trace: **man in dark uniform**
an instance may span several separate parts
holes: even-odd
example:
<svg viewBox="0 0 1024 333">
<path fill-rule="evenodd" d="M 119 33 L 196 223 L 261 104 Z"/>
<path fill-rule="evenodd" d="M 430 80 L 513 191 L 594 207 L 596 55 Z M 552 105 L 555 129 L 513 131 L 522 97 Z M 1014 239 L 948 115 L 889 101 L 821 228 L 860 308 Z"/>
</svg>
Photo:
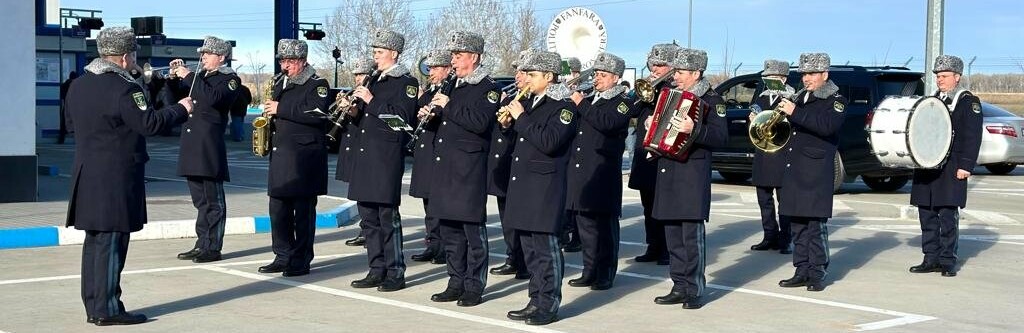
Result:
<svg viewBox="0 0 1024 333">
<path fill-rule="evenodd" d="M 514 279 L 529 279 L 530 275 L 526 266 L 522 246 L 514 228 L 505 222 L 505 214 L 506 198 L 512 160 L 511 156 L 515 145 L 514 130 L 500 126 L 493 126 L 489 154 L 487 162 L 488 194 L 495 196 L 498 207 L 504 242 L 506 246 L 506 259 L 502 265 L 489 269 L 490 273 L 496 275 L 515 275 Z M 513 100 L 519 92 L 526 87 L 524 71 L 517 70 L 520 63 L 534 50 L 530 49 L 519 52 L 519 57 L 513 64 L 515 75 L 515 90 L 503 95 L 500 105 L 505 106 L 511 103 L 521 103 L 521 101 Z"/>
<path fill-rule="evenodd" d="M 515 228 L 520 238 L 531 277 L 529 285 L 530 300 L 526 308 L 508 312 L 507 317 L 514 320 L 522 320 L 531 325 L 545 325 L 557 320 L 557 314 L 561 301 L 561 283 L 564 272 L 564 262 L 558 242 L 565 214 L 566 176 L 571 144 L 577 125 L 575 107 L 568 98 L 571 93 L 565 85 L 557 83 L 557 76 L 560 69 L 560 56 L 555 52 L 537 51 L 528 55 L 519 66 L 527 74 L 526 83 L 536 94 L 531 100 L 506 106 L 509 118 L 503 117 L 500 124 L 504 127 L 512 127 L 518 138 L 513 152 L 510 182 L 508 189 L 506 223 Z"/>
<path fill-rule="evenodd" d="M 430 185 L 434 176 L 432 171 L 434 167 L 434 139 L 440 120 L 432 116 L 426 124 L 422 125 L 424 129 L 414 146 L 413 150 L 414 158 L 409 191 L 411 197 L 422 198 L 425 215 L 425 239 L 426 248 L 423 252 L 412 256 L 413 261 L 429 261 L 435 264 L 446 264 L 446 258 L 441 239 L 440 228 L 437 218 L 433 217 L 429 209 L 429 201 Z M 429 69 L 430 86 L 422 92 L 417 101 L 417 107 L 421 108 L 428 105 L 440 88 L 442 82 L 449 74 L 451 67 L 451 51 L 444 49 L 436 49 L 429 52 L 424 62 Z"/>
<path fill-rule="evenodd" d="M 917 169 L 914 173 L 910 203 L 918 207 L 922 236 L 921 242 L 924 259 L 922 263 L 910 268 L 911 272 L 918 273 L 941 272 L 942 276 L 951 277 L 956 276 L 958 270 L 957 263 L 959 209 L 966 207 L 968 178 L 976 165 L 980 147 L 983 118 L 979 99 L 959 85 L 964 63 L 959 57 L 946 55 L 936 57 L 933 70 L 939 90 L 933 95 L 941 99 L 949 106 L 954 134 L 951 151 L 946 163 L 940 169 Z"/>
<path fill-rule="evenodd" d="M 446 290 L 431 296 L 431 300 L 437 302 L 457 301 L 458 306 L 474 306 L 479 304 L 486 284 L 489 251 L 486 227 L 487 175 L 488 146 L 500 96 L 498 87 L 490 77 L 487 69 L 480 66 L 485 41 L 481 35 L 466 31 L 455 31 L 449 36 L 446 48 L 452 53 L 452 65 L 459 79 L 450 96 L 438 92 L 430 103 L 439 107 L 428 106 L 420 109 L 420 116 L 425 117 L 433 110 L 440 113 L 432 116 L 441 120 L 434 142 L 435 158 L 434 176 L 430 189 L 430 212 L 439 222 L 448 264 L 447 269 L 449 278 Z"/>
<path fill-rule="evenodd" d="M 753 177 L 752 182 L 756 187 L 756 193 L 761 215 L 761 220 L 764 232 L 764 236 L 761 242 L 750 247 L 753 251 L 779 250 L 781 254 L 792 254 L 790 221 L 777 218 L 774 196 L 781 184 L 785 167 L 785 154 L 777 151 L 772 153 L 756 150 L 753 162 Z M 751 106 L 750 122 L 758 112 L 765 110 L 774 110 L 783 98 L 792 98 L 795 89 L 786 84 L 783 91 L 765 89 L 755 100 L 755 104 Z M 789 73 L 789 62 L 768 59 L 764 63 L 764 69 L 760 75 L 766 79 L 779 80 L 785 84 Z"/>
<path fill-rule="evenodd" d="M 121 299 L 120 277 L 125 263 L 130 233 L 141 230 L 146 221 L 144 174 L 148 158 L 144 136 L 154 136 L 162 130 L 184 122 L 192 108 L 191 98 L 184 98 L 179 103 L 160 110 L 153 110 L 148 104 L 141 86 L 136 83 L 126 70 L 135 66 L 137 45 L 132 29 L 127 27 L 113 27 L 102 30 L 96 37 L 97 50 L 100 56 L 85 67 L 85 74 L 74 81 L 68 89 L 66 125 L 69 131 L 76 134 L 71 195 L 66 224 L 85 231 L 82 256 L 81 289 L 88 322 L 101 326 L 138 324 L 147 321 L 146 315 L 126 312 Z"/>
<path fill-rule="evenodd" d="M 353 281 L 351 285 L 356 288 L 368 288 L 377 287 L 378 291 L 387 292 L 400 290 L 405 287 L 405 268 L 401 220 L 399 209 L 401 195 L 402 177 L 405 168 L 404 157 L 406 134 L 392 129 L 379 117 L 383 115 L 398 116 L 415 127 L 415 109 L 418 86 L 417 80 L 410 76 L 407 68 L 396 61 L 404 49 L 405 39 L 400 33 L 388 30 L 378 30 L 374 35 L 371 44 L 374 60 L 380 70 L 380 75 L 369 83 L 368 87 L 356 87 L 352 95 L 364 103 L 359 114 L 355 119 L 359 129 L 358 150 L 353 157 L 352 173 L 348 190 L 348 198 L 357 202 L 358 211 L 366 227 L 366 243 L 369 271 L 363 279 Z"/>
<path fill-rule="evenodd" d="M 354 160 L 359 147 L 359 126 L 351 119 L 359 115 L 358 113 L 345 116 L 350 120 L 343 129 L 344 135 L 340 136 L 336 175 L 335 179 L 345 182 L 350 182 Z M 373 59 L 358 59 L 353 62 L 351 73 L 354 74 L 353 89 L 364 82 L 369 77 L 374 77 L 376 72 L 377 66 Z M 349 246 L 365 246 L 365 235 L 367 227 L 364 220 L 360 219 L 360 232 L 356 237 L 346 240 L 345 244 Z M 363 103 L 357 100 L 354 107 L 351 110 L 358 112 Z M 338 94 L 336 98 L 349 98 L 344 94 Z M 350 104 L 343 101 L 342 104 Z"/>
<path fill-rule="evenodd" d="M 704 51 L 693 49 L 680 49 L 670 63 L 674 70 L 673 76 L 675 89 L 688 91 L 699 97 L 706 111 L 702 119 L 692 119 L 685 114 L 673 116 L 670 122 L 671 126 L 682 133 L 692 133 L 697 126 L 701 127 L 690 148 L 688 157 L 684 162 L 663 157 L 657 158 L 658 173 L 652 212 L 652 216 L 665 225 L 666 242 L 670 256 L 670 276 L 673 282 L 673 287 L 669 294 L 655 298 L 657 304 L 682 304 L 683 309 L 696 309 L 703 306 L 701 299 L 706 284 L 705 273 L 705 224 L 709 218 L 711 198 L 711 151 L 726 144 L 728 136 L 724 101 L 712 88 L 703 74 L 707 65 L 707 56 Z M 645 125 L 649 127 L 650 120 Z"/>
<path fill-rule="evenodd" d="M 283 277 L 308 275 L 313 256 L 317 196 L 327 194 L 327 156 L 325 132 L 327 121 L 310 110 L 327 110 L 329 103 L 327 98 L 329 87 L 327 81 L 316 76 L 314 68 L 307 63 L 308 45 L 302 40 L 282 39 L 278 43 L 277 54 L 283 72 L 275 77 L 271 95 L 264 103 L 264 114 L 273 117 L 273 131 L 268 182 L 269 210 L 271 222 L 272 244 L 275 259 L 271 264 L 260 267 L 258 272 L 265 273 L 283 272 Z"/>
<path fill-rule="evenodd" d="M 580 233 L 576 217 L 568 212 L 564 222 L 563 231 L 560 238 L 560 243 L 564 252 L 580 252 L 582 248 Z M 579 78 L 582 70 L 582 64 L 579 58 L 575 57 L 568 57 L 563 60 L 568 67 L 569 74 L 561 78 L 566 82 Z M 590 88 L 588 89 L 582 85 L 592 87 L 592 84 L 588 82 L 584 83 L 577 79 L 577 82 L 571 85 L 566 85 L 570 90 L 576 92 L 581 96 L 584 94 L 588 94 L 594 89 Z"/>
<path fill-rule="evenodd" d="M 232 141 L 241 142 L 245 137 L 244 133 L 245 125 L 245 118 L 248 112 L 248 108 L 253 103 L 252 94 L 249 88 L 243 84 L 238 84 L 238 94 L 230 110 L 231 121 L 229 130 Z"/>
<path fill-rule="evenodd" d="M 227 41 L 209 35 L 204 40 L 204 45 L 197 50 L 200 54 L 201 68 L 198 73 L 191 72 L 181 59 L 171 61 L 182 65 L 175 68 L 175 75 L 179 78 L 176 89 L 192 97 L 196 104 L 196 109 L 182 127 L 177 174 L 186 178 L 194 206 L 198 211 L 195 228 L 198 237 L 193 249 L 177 255 L 178 259 L 202 263 L 220 260 L 226 219 L 226 206 L 223 183 L 229 180 L 225 143 L 223 138 L 230 109 L 236 98 L 241 83 L 233 69 L 222 65 L 231 55 L 231 46 Z"/>
<path fill-rule="evenodd" d="M 793 127 L 792 136 L 785 149 L 786 169 L 779 195 L 780 219 L 788 219 L 791 224 L 794 245 L 793 263 L 796 268 L 794 276 L 779 283 L 783 287 L 797 287 L 806 286 L 807 291 L 821 291 L 825 289 L 824 279 L 829 261 L 828 233 L 826 223 L 832 212 L 834 165 L 839 139 L 839 131 L 845 119 L 845 107 L 847 100 L 838 93 L 838 88 L 828 77 L 830 59 L 827 53 L 805 53 L 800 56 L 799 70 L 803 73 L 802 81 L 805 88 L 795 94 L 795 102 L 784 98 L 779 104 L 780 109 L 785 113 Z"/>
<path fill-rule="evenodd" d="M 78 77 L 78 73 L 75 71 L 70 71 L 68 78 L 64 82 L 60 84 L 59 91 L 60 106 L 59 109 L 59 126 L 58 135 L 56 143 L 59 144 L 64 144 L 68 131 L 66 124 L 66 100 L 67 92 L 73 80 Z"/>
<path fill-rule="evenodd" d="M 653 206 L 655 185 L 657 174 L 657 163 L 649 159 L 649 153 L 641 147 L 646 133 L 644 126 L 647 120 L 653 113 L 655 102 L 650 103 L 638 102 L 639 112 L 634 133 L 634 143 L 630 176 L 627 184 L 629 188 L 637 190 L 640 194 L 644 217 L 645 240 L 648 246 L 644 254 L 633 258 L 637 262 L 655 262 L 659 265 L 669 265 L 669 258 L 665 242 L 664 225 L 651 216 L 651 211 Z M 677 44 L 655 44 L 648 55 L 647 65 L 651 72 L 648 80 L 653 81 L 666 75 L 671 76 L 672 68 L 668 64 L 680 48 Z M 669 77 L 654 87 L 655 95 L 664 87 L 672 87 L 672 81 Z"/>
<path fill-rule="evenodd" d="M 617 84 L 624 70 L 624 59 L 609 53 L 598 53 L 593 66 L 595 95 L 591 98 L 585 99 L 579 91 L 571 95 L 580 115 L 579 128 L 574 140 L 568 167 L 566 208 L 571 219 L 576 221 L 582 246 L 584 266 L 582 276 L 567 283 L 574 287 L 589 287 L 593 290 L 605 290 L 612 286 L 617 269 L 619 237 L 619 219 L 622 203 L 622 159 L 630 119 L 636 116 L 634 102 L 625 97 L 626 88 Z"/>
</svg>

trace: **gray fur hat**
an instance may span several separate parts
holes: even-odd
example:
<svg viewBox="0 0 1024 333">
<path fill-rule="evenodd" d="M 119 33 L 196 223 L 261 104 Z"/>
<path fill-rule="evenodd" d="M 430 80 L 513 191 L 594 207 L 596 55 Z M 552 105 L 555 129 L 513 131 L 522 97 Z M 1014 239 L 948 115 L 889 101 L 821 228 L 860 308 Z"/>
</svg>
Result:
<svg viewBox="0 0 1024 333">
<path fill-rule="evenodd" d="M 294 39 L 279 39 L 278 44 L 276 58 L 281 59 L 295 59 L 299 58 L 303 59 L 307 58 L 308 51 L 308 47 L 305 41 Z"/>
<path fill-rule="evenodd" d="M 537 71 L 550 72 L 556 74 L 560 74 L 561 70 L 561 58 L 559 54 L 555 52 L 537 50 L 527 54 L 520 65 L 519 69 L 523 71 Z"/>
<path fill-rule="evenodd" d="M 372 59 L 364 58 L 362 59 L 357 59 L 353 61 L 352 66 L 351 74 L 357 75 L 358 74 L 368 74 L 376 69 L 376 63 Z"/>
<path fill-rule="evenodd" d="M 137 50 L 138 47 L 134 33 L 131 27 L 109 27 L 111 28 L 102 29 L 98 34 L 96 38 L 97 49 L 100 56 L 108 56 L 128 54 Z"/>
<path fill-rule="evenodd" d="M 451 34 L 446 47 L 450 52 L 469 52 L 479 54 L 483 54 L 484 50 L 484 38 L 480 35 L 476 33 L 467 31 L 453 31 Z"/>
<path fill-rule="evenodd" d="M 654 44 L 648 55 L 647 61 L 649 66 L 653 65 L 666 66 L 672 61 L 678 51 L 682 48 L 675 44 L 668 43 L 664 44 Z"/>
<path fill-rule="evenodd" d="M 592 67 L 590 67 L 596 71 L 604 71 L 615 75 L 621 77 L 624 71 L 625 64 L 623 59 L 610 53 L 603 52 L 598 54 Z"/>
<path fill-rule="evenodd" d="M 764 69 L 761 74 L 763 76 L 770 76 L 774 75 L 783 76 L 788 76 L 789 72 L 789 63 L 785 61 L 770 59 L 764 61 Z"/>
<path fill-rule="evenodd" d="M 232 49 L 232 47 L 230 43 L 222 39 L 212 36 L 205 36 L 203 45 L 199 48 L 197 48 L 197 53 L 209 53 L 213 54 L 226 56 L 230 56 Z"/>
<path fill-rule="evenodd" d="M 935 58 L 932 72 L 937 73 L 945 71 L 950 71 L 962 75 L 963 71 L 964 64 L 961 58 L 955 56 L 949 55 L 941 55 Z"/>
<path fill-rule="evenodd" d="M 706 69 L 707 59 L 706 53 L 700 50 L 684 48 L 680 48 L 669 65 L 675 69 L 695 71 L 702 71 Z"/>
<path fill-rule="evenodd" d="M 804 53 L 800 55 L 800 60 L 799 71 L 802 73 L 815 73 L 828 71 L 830 64 L 830 56 L 826 53 Z"/>
<path fill-rule="evenodd" d="M 582 65 L 578 57 L 569 57 L 565 59 L 571 72 L 580 72 L 582 69 Z"/>
<path fill-rule="evenodd" d="M 512 67 L 518 70 L 518 69 L 523 62 L 526 57 L 531 53 L 537 51 L 534 49 L 527 49 L 520 52 L 518 58 L 511 63 Z"/>
<path fill-rule="evenodd" d="M 446 49 L 435 49 L 428 52 L 424 61 L 424 65 L 429 67 L 446 66 L 451 66 L 452 56 L 450 51 Z"/>
<path fill-rule="evenodd" d="M 376 48 L 381 48 L 396 51 L 400 53 L 404 51 L 405 39 L 403 35 L 395 31 L 380 29 L 375 32 L 370 46 Z"/>
</svg>

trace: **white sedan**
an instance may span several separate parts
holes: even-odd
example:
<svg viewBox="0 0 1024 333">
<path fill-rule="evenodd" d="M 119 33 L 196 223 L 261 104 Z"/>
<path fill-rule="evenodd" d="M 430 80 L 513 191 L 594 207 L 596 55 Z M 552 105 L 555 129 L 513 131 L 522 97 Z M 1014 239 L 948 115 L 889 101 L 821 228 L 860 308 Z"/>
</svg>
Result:
<svg viewBox="0 0 1024 333">
<path fill-rule="evenodd" d="M 1012 172 L 1018 164 L 1024 164 L 1024 118 L 1015 115 L 997 106 L 982 102 L 983 121 L 982 138 L 977 164 L 983 166 L 994 174 L 1000 175 Z"/>
</svg>

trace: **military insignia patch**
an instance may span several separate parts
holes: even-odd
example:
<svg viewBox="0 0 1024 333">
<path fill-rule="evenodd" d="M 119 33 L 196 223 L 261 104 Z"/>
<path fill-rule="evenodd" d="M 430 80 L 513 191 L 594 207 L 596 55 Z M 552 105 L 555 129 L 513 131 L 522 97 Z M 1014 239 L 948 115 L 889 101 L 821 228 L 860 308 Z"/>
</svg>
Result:
<svg viewBox="0 0 1024 333">
<path fill-rule="evenodd" d="M 621 114 L 625 114 L 629 111 L 629 107 L 627 106 L 625 102 L 620 102 L 620 103 L 617 107 L 617 111 Z"/>
<path fill-rule="evenodd" d="M 144 111 L 148 109 L 148 107 L 146 99 L 143 93 L 144 92 L 136 92 L 132 94 L 133 99 L 136 105 L 139 109 Z"/>
<path fill-rule="evenodd" d="M 417 96 L 418 88 L 416 87 L 411 85 L 406 87 L 406 95 L 411 98 L 415 98 L 416 94 Z"/>
<path fill-rule="evenodd" d="M 725 117 L 726 113 L 726 106 L 723 104 L 717 104 L 716 107 L 716 112 L 719 117 Z"/>
<path fill-rule="evenodd" d="M 837 112 L 843 112 L 845 108 L 845 105 L 842 103 L 838 101 L 835 101 L 834 104 L 834 110 Z"/>
<path fill-rule="evenodd" d="M 566 109 L 562 109 L 559 116 L 559 120 L 564 124 L 569 124 L 572 120 L 573 116 L 572 112 Z"/>
<path fill-rule="evenodd" d="M 981 107 L 979 103 L 972 103 L 972 111 L 975 113 L 980 113 L 981 111 Z"/>
<path fill-rule="evenodd" d="M 228 83 L 228 88 L 233 91 L 237 89 L 237 81 L 233 79 L 231 79 Z"/>
<path fill-rule="evenodd" d="M 317 88 L 317 95 L 322 98 L 323 98 L 327 97 L 328 89 L 328 88 L 324 86 L 320 86 L 318 87 Z"/>
<path fill-rule="evenodd" d="M 489 91 L 487 95 L 487 100 L 491 103 L 493 104 L 498 102 L 499 96 L 497 92 L 495 91 Z"/>
</svg>

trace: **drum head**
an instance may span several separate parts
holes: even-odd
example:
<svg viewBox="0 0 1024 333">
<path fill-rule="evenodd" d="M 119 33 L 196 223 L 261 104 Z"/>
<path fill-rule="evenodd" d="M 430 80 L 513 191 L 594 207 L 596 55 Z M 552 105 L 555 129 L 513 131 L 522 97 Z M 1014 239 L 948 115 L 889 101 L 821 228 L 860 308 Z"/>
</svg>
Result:
<svg viewBox="0 0 1024 333">
<path fill-rule="evenodd" d="M 911 155 L 920 168 L 932 169 L 940 167 L 945 160 L 951 147 L 952 135 L 952 126 L 948 109 L 942 101 L 935 97 L 926 97 L 919 100 L 915 105 L 907 125 L 907 143 Z"/>
</svg>

